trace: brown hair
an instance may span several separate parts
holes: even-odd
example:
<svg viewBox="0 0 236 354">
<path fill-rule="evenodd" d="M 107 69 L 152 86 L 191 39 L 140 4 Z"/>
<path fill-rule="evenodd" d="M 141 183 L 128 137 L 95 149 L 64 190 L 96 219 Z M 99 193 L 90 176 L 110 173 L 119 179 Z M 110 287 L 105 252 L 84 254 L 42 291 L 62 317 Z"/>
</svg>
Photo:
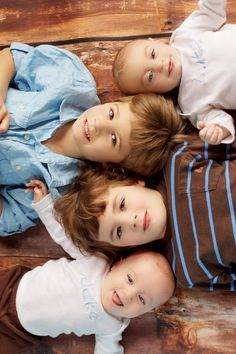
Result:
<svg viewBox="0 0 236 354">
<path fill-rule="evenodd" d="M 101 252 L 113 259 L 116 258 L 121 249 L 108 243 L 97 240 L 99 227 L 98 217 L 104 213 L 106 206 L 106 202 L 105 197 L 110 187 L 125 185 L 126 186 L 137 183 L 138 178 L 120 167 L 109 164 L 104 165 L 93 163 L 87 163 L 82 166 L 82 172 L 80 176 L 75 179 L 70 188 L 63 196 L 58 198 L 54 205 L 54 209 L 56 218 L 63 226 L 66 232 L 71 238 L 74 244 L 81 250 L 92 254 L 96 252 Z M 103 200 L 101 196 L 105 198 Z"/>
<path fill-rule="evenodd" d="M 150 93 L 144 93 L 132 96 L 128 96 L 118 99 L 122 102 L 130 102 L 130 108 L 135 117 L 131 122 L 130 149 L 130 153 L 121 163 L 122 166 L 134 171 L 139 174 L 145 176 L 149 176 L 155 174 L 161 170 L 166 163 L 169 155 L 175 145 L 182 142 L 186 137 L 185 133 L 190 129 L 190 125 L 187 120 L 183 120 L 178 114 L 172 100 L 166 98 L 161 95 Z"/>
</svg>

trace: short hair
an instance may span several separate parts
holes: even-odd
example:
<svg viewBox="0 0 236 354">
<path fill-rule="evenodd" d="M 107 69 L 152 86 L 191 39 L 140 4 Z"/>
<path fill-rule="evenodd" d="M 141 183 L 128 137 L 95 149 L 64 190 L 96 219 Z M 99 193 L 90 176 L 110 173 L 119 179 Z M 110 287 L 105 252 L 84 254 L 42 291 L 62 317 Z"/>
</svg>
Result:
<svg viewBox="0 0 236 354">
<path fill-rule="evenodd" d="M 106 195 L 111 187 L 132 185 L 137 183 L 140 178 L 118 166 L 110 164 L 90 163 L 88 162 L 81 166 L 82 172 L 80 176 L 76 177 L 66 193 L 56 200 L 54 206 L 54 210 L 56 218 L 63 226 L 67 235 L 71 238 L 74 244 L 82 251 L 92 254 L 100 251 L 111 259 L 117 259 L 117 255 L 121 252 L 121 248 L 112 245 L 106 242 L 98 241 L 99 224 L 98 219 L 104 212 L 107 204 Z"/>
<path fill-rule="evenodd" d="M 134 171 L 138 174 L 144 176 L 150 176 L 159 172 L 166 163 L 169 155 L 175 145 L 181 143 L 186 137 L 186 132 L 190 129 L 190 125 L 187 120 L 183 120 L 178 114 L 172 100 L 164 97 L 164 96 L 153 93 L 144 93 L 131 96 L 121 97 L 118 101 L 130 103 L 130 109 L 135 118 L 131 121 L 130 150 L 129 154 L 120 164 L 130 170 Z"/>
<path fill-rule="evenodd" d="M 133 40 L 124 45 L 117 53 L 114 59 L 112 67 L 112 71 L 113 77 L 119 89 L 124 92 L 122 86 L 122 75 L 125 68 L 126 62 L 127 52 L 132 45 L 135 45 L 136 42 L 143 41 L 143 39 L 135 39 L 137 40 Z"/>
</svg>

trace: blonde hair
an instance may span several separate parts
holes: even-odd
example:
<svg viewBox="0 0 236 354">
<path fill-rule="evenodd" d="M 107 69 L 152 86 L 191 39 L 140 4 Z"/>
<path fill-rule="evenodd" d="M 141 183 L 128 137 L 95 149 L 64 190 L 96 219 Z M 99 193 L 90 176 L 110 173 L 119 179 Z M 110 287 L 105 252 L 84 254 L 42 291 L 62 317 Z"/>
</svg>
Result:
<svg viewBox="0 0 236 354">
<path fill-rule="evenodd" d="M 92 254 L 100 251 L 112 259 L 116 258 L 121 249 L 106 242 L 98 241 L 99 222 L 97 218 L 105 212 L 107 202 L 106 197 L 110 187 L 132 185 L 138 182 L 138 178 L 125 172 L 126 171 L 118 166 L 110 164 L 105 165 L 93 163 L 87 163 L 82 166 L 82 173 L 74 181 L 67 192 L 56 200 L 54 207 L 55 215 L 57 219 L 63 226 L 67 234 L 72 240 L 75 245 L 81 250 Z"/>
<path fill-rule="evenodd" d="M 134 118 L 131 122 L 130 149 L 129 155 L 121 162 L 122 166 L 139 174 L 145 176 L 153 175 L 160 171 L 166 163 L 169 155 L 175 145 L 182 142 L 186 137 L 187 128 L 191 129 L 189 123 L 185 120 L 181 119 L 176 110 L 172 100 L 166 98 L 160 95 L 152 93 L 145 93 L 121 98 L 118 101 L 130 103 L 130 109 L 134 116 Z"/>
</svg>

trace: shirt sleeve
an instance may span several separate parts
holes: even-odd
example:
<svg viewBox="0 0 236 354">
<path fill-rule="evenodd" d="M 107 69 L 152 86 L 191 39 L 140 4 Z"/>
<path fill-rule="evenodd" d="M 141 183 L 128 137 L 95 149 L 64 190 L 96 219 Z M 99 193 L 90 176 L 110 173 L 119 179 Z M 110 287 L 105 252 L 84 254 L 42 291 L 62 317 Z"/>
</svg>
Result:
<svg viewBox="0 0 236 354">
<path fill-rule="evenodd" d="M 198 10 L 194 11 L 182 24 L 179 29 L 189 30 L 194 29 L 192 30 L 208 31 L 206 30 L 214 31 L 218 30 L 226 21 L 226 0 L 200 0 L 198 3 Z"/>
<path fill-rule="evenodd" d="M 76 118 L 85 110 L 95 105 L 100 103 L 96 91 L 96 84 L 92 75 L 79 57 L 72 53 L 64 49 L 49 45 L 41 45 L 36 47 L 32 47 L 21 43 L 12 43 L 10 49 L 14 60 L 16 71 L 15 75 L 11 83 L 11 87 L 16 90 L 9 93 L 15 97 L 18 90 L 19 99 L 24 107 L 24 114 L 22 118 L 16 118 L 16 123 L 25 128 L 49 119 L 54 114 L 59 115 L 62 103 L 66 107 L 76 107 L 76 111 L 77 115 L 68 118 Z M 10 99 L 9 102 L 14 102 Z"/>
<path fill-rule="evenodd" d="M 33 207 L 38 214 L 40 218 L 53 240 L 63 248 L 72 258 L 76 259 L 86 257 L 80 251 L 73 243 L 70 237 L 67 236 L 64 229 L 60 223 L 56 219 L 54 215 L 53 208 L 53 201 L 50 193 L 47 196 L 37 203 L 33 203 Z"/>
<path fill-rule="evenodd" d="M 208 111 L 210 112 L 203 113 L 199 116 L 198 114 L 195 122 L 195 117 L 190 117 L 190 121 L 194 126 L 198 127 L 197 123 L 200 121 L 203 121 L 208 124 L 217 124 L 223 127 L 227 128 L 230 133 L 230 135 L 225 139 L 221 142 L 224 143 L 229 144 L 233 142 L 235 138 L 235 131 L 234 122 L 232 116 L 224 111 L 224 110 L 212 108 Z"/>
<path fill-rule="evenodd" d="M 129 320 L 127 320 L 127 321 L 123 323 L 120 329 L 115 333 L 108 335 L 95 335 L 95 347 L 94 354 L 124 354 L 124 349 L 120 342 L 122 338 L 122 334 L 124 330 L 128 325 L 129 324 Z"/>
</svg>

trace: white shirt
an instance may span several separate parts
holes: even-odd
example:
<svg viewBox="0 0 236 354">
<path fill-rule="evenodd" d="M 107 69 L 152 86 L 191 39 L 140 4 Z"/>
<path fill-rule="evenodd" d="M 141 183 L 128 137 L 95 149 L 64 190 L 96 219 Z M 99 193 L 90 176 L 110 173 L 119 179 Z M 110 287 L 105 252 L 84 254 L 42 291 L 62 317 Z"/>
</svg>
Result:
<svg viewBox="0 0 236 354">
<path fill-rule="evenodd" d="M 214 123 L 219 124 L 225 127 L 230 131 L 231 135 L 222 142 L 227 143 L 231 143 L 234 139 L 235 135 L 234 124 L 232 117 L 221 109 L 236 109 L 236 103 L 235 97 L 236 87 L 236 25 L 229 24 L 223 25 L 226 21 L 226 0 L 203 0 L 198 2 L 199 9 L 191 14 L 173 34 L 171 38 L 171 44 L 178 49 L 181 55 L 182 67 L 182 76 L 179 89 L 178 103 L 181 112 L 188 117 L 193 125 L 197 126 L 197 121 L 202 120 L 208 123 Z"/>
<path fill-rule="evenodd" d="M 64 230 L 52 215 L 53 203 L 50 194 L 34 206 L 44 224 L 54 240 L 62 246 L 75 260 L 70 260 L 63 258 L 46 262 L 43 266 L 39 266 L 28 272 L 22 277 L 17 290 L 16 301 L 17 314 L 22 325 L 27 331 L 35 335 L 55 337 L 63 333 L 67 334 L 74 333 L 79 336 L 84 335 L 95 334 L 95 354 L 120 354 L 124 352 L 123 347 L 119 344 L 123 330 L 129 325 L 129 320 L 116 318 L 108 314 L 103 308 L 101 302 L 101 285 L 105 275 L 109 271 L 107 260 L 103 255 L 90 256 L 82 255 L 72 242 L 66 235 Z"/>
</svg>

